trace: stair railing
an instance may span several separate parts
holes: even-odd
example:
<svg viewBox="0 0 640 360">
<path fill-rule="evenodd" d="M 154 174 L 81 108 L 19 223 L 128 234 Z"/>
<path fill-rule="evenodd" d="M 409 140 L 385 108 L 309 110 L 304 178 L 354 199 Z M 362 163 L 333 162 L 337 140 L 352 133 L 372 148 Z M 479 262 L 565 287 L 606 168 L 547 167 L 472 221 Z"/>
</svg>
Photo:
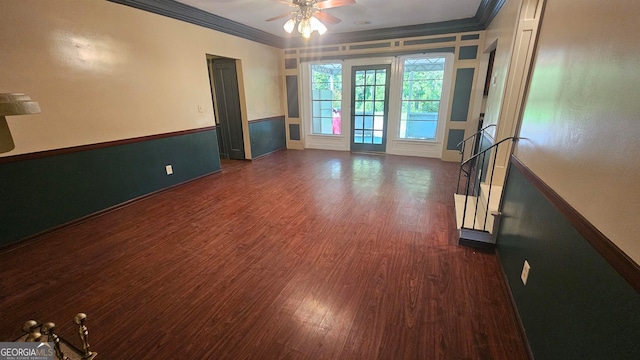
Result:
<svg viewBox="0 0 640 360">
<path fill-rule="evenodd" d="M 476 201 L 473 216 L 473 223 L 471 227 L 465 226 L 469 196 L 477 196 L 476 192 L 479 187 L 482 175 L 472 170 L 477 169 L 484 169 L 486 156 L 495 150 L 496 152 L 493 157 L 493 161 L 491 165 L 488 192 L 484 212 L 484 220 L 481 231 L 486 231 L 487 219 L 490 216 L 489 211 L 489 207 L 497 157 L 497 151 L 500 145 L 507 142 L 517 141 L 517 137 L 507 137 L 495 143 L 491 146 L 481 151 L 477 152 L 465 160 L 463 155 L 461 160 L 459 174 L 458 178 L 460 178 L 460 174 L 464 172 L 467 178 L 464 193 L 465 199 L 461 229 L 475 230 L 478 211 L 479 201 Z M 470 167 L 468 172 L 464 170 L 465 165 Z M 484 128 L 474 135 L 482 132 L 487 128 Z M 476 166 L 478 161 L 481 162 L 479 167 Z M 455 192 L 459 195 L 459 189 Z"/>
<path fill-rule="evenodd" d="M 488 128 L 495 127 L 495 124 L 491 124 L 482 128 L 472 135 L 463 140 L 457 144 L 457 148 L 458 148 L 461 155 L 461 164 L 465 161 L 465 152 L 468 147 L 467 143 L 471 141 L 473 145 L 472 151 L 470 157 L 476 154 L 483 138 Z M 468 170 L 466 170 L 461 166 L 458 176 L 457 186 L 456 193 L 459 193 L 459 187 L 461 175 L 463 172 L 468 178 L 475 167 L 475 162 L 470 162 Z"/>
</svg>

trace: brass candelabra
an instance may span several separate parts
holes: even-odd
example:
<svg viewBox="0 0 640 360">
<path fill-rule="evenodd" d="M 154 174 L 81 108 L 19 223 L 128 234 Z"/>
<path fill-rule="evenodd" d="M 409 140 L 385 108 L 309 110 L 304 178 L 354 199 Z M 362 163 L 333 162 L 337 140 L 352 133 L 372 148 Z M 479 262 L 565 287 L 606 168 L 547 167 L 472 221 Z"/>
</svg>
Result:
<svg viewBox="0 0 640 360">
<path fill-rule="evenodd" d="M 61 337 L 56 332 L 56 325 L 52 322 L 48 322 L 41 324 L 33 320 L 26 321 L 22 328 L 24 334 L 15 341 L 20 342 L 53 342 L 55 358 L 58 360 L 93 360 L 98 354 L 90 350 L 90 346 L 88 342 L 88 330 L 85 324 L 87 316 L 83 313 L 79 313 L 74 317 L 74 322 L 78 327 L 78 331 L 82 346 L 82 350 L 76 347 Z"/>
</svg>

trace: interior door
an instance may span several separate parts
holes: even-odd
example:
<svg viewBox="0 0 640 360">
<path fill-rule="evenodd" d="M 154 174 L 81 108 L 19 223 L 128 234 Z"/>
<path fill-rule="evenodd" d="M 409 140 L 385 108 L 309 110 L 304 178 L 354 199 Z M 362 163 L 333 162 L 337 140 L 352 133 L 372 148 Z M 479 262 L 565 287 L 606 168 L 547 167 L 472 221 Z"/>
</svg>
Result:
<svg viewBox="0 0 640 360">
<path fill-rule="evenodd" d="M 389 93 L 389 87 L 391 72 L 391 65 L 386 65 L 376 65 L 356 66 L 352 67 L 351 122 L 352 127 L 351 142 L 351 151 L 359 151 L 386 152 L 386 130 L 388 121 Z"/>
<path fill-rule="evenodd" d="M 217 109 L 217 130 L 221 157 L 233 159 L 245 159 L 242 121 L 236 69 L 236 63 L 234 59 L 222 59 L 212 59 L 213 81 L 215 97 L 215 105 Z"/>
</svg>

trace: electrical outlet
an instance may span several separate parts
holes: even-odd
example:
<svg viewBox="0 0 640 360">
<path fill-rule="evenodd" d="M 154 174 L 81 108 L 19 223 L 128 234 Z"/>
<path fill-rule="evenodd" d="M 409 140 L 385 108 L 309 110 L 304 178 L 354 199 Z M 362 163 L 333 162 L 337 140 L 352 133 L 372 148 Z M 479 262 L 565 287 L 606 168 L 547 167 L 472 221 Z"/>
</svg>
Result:
<svg viewBox="0 0 640 360">
<path fill-rule="evenodd" d="M 173 174 L 173 172 L 172 165 L 166 165 L 165 170 L 166 168 L 166 174 L 169 175 Z"/>
<path fill-rule="evenodd" d="M 202 105 L 198 105 L 198 111 L 199 113 L 203 113 L 203 109 Z"/>
<path fill-rule="evenodd" d="M 524 285 L 526 286 L 530 269 L 531 268 L 530 265 L 526 259 L 524 262 L 523 269 L 521 275 L 521 279 Z"/>
</svg>

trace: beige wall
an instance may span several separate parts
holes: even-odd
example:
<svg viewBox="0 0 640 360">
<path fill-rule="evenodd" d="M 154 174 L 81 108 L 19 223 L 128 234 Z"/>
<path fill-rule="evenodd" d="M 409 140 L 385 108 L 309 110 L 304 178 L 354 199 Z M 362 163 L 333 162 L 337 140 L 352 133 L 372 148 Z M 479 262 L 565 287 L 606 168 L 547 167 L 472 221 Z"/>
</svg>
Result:
<svg viewBox="0 0 640 360">
<path fill-rule="evenodd" d="M 42 114 L 7 117 L 17 147 L 4 156 L 197 128 L 214 125 L 214 120 L 206 60 L 207 53 L 241 60 L 246 100 L 244 104 L 245 119 L 249 120 L 284 115 L 281 98 L 280 53 L 278 49 L 190 24 L 109 2 L 96 0 L 60 0 L 52 1 L 22 0 L 0 2 L 0 13 L 4 19 L 0 23 L 0 92 L 24 92 L 40 103 Z"/>
<path fill-rule="evenodd" d="M 513 50 L 513 46 L 522 0 L 506 0 L 498 14 L 489 25 L 485 33 L 485 45 L 483 51 L 488 52 L 494 49 L 495 45 L 496 52 L 492 74 L 490 88 L 486 103 L 485 112 L 484 125 L 497 124 L 499 118 L 504 96 L 505 88 Z M 490 129 L 492 134 L 495 129 Z"/>
<path fill-rule="evenodd" d="M 638 20 L 640 16 L 640 1 L 547 0 L 539 41 L 539 46 L 530 90 L 521 126 L 521 139 L 517 146 L 517 156 L 537 175 L 633 259 L 640 264 L 640 209 L 640 165 L 640 102 L 638 98 L 640 79 L 640 43 L 638 39 Z"/>
<path fill-rule="evenodd" d="M 494 143 L 517 135 L 517 126 L 525 96 L 527 80 L 530 73 L 531 65 L 545 0 L 512 0 L 505 4 L 496 24 L 491 29 L 491 40 L 486 42 L 487 50 L 496 48 L 496 65 L 495 73 L 490 80 L 491 85 L 486 114 L 486 125 L 498 125 L 488 129 L 489 134 L 493 135 Z M 502 145 L 493 152 L 491 161 L 495 161 L 495 167 L 490 170 L 490 177 L 496 185 L 502 184 L 506 176 L 512 145 L 511 141 Z"/>
</svg>

